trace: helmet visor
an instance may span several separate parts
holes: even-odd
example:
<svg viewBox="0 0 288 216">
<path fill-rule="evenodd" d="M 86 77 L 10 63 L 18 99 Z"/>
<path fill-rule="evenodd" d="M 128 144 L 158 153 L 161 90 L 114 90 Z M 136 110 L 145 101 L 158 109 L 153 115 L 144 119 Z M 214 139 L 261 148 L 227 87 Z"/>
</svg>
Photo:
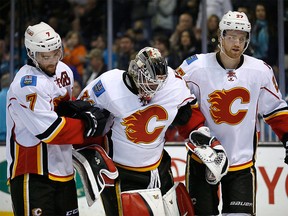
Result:
<svg viewBox="0 0 288 216">
<path fill-rule="evenodd" d="M 58 61 L 62 59 L 63 55 L 62 49 L 60 48 L 58 49 L 53 51 L 47 52 L 36 52 L 35 60 L 39 63 L 38 64 L 44 65 L 49 64 L 53 64 L 58 63 Z"/>
</svg>

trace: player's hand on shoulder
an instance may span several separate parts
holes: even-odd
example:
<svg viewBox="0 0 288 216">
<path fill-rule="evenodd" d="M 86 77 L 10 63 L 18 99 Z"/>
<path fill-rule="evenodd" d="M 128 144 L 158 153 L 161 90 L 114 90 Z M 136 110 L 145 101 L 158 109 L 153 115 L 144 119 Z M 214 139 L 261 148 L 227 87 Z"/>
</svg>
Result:
<svg viewBox="0 0 288 216">
<path fill-rule="evenodd" d="M 95 107 L 89 103 L 90 102 L 79 100 L 75 100 L 77 101 L 66 101 L 60 102 L 58 106 L 56 111 L 59 116 L 61 116 L 79 119 L 83 120 L 85 125 L 84 137 L 90 137 L 102 135 L 102 131 L 103 133 L 108 118 L 110 114 L 107 110 L 104 110 L 97 107 Z"/>
<path fill-rule="evenodd" d="M 97 119 L 93 112 L 89 111 L 84 111 L 80 113 L 79 118 L 83 120 L 85 124 L 84 137 L 91 137 L 96 136 L 96 133 L 98 124 Z"/>
<path fill-rule="evenodd" d="M 104 130 L 108 119 L 110 115 L 110 112 L 106 111 L 108 110 L 97 108 L 99 107 L 93 107 L 86 111 L 85 111 L 80 114 L 80 118 L 84 120 L 85 122 L 85 131 L 84 135 L 87 137 L 96 136 L 104 135 L 102 134 Z"/>
<path fill-rule="evenodd" d="M 73 118 L 77 118 L 81 112 L 89 110 L 92 106 L 89 102 L 80 100 L 77 100 L 73 101 L 61 101 L 58 105 L 56 109 L 57 114 L 60 116 L 68 117 Z"/>
</svg>

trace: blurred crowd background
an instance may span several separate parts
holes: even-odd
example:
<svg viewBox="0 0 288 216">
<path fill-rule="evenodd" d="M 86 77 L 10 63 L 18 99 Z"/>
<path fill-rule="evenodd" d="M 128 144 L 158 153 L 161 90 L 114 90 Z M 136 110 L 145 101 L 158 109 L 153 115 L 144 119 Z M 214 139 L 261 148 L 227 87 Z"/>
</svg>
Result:
<svg viewBox="0 0 288 216">
<path fill-rule="evenodd" d="M 230 10 L 244 11 L 248 16 L 252 26 L 251 41 L 246 54 L 262 59 L 274 68 L 275 76 L 279 80 L 278 55 L 277 2 L 283 1 L 284 33 L 284 39 L 288 38 L 288 0 L 206 0 L 207 30 L 207 35 L 203 37 L 202 24 L 202 0 L 112 0 L 113 4 L 112 16 L 113 14 L 112 39 L 113 43 L 112 50 L 112 67 L 127 70 L 130 61 L 140 49 L 146 46 L 156 47 L 167 60 L 169 66 L 175 69 L 189 56 L 203 52 L 202 39 L 207 40 L 207 52 L 218 51 L 218 24 L 224 13 Z M 0 0 L 0 75 L 1 79 L 0 92 L 0 130 L 5 127 L 5 109 L 6 93 L 11 81 L 11 75 L 16 73 L 27 61 L 26 50 L 23 43 L 24 33 L 27 27 L 43 21 L 49 24 L 62 37 L 64 52 L 63 61 L 70 66 L 74 74 L 75 82 L 73 95 L 77 97 L 83 87 L 108 69 L 107 26 L 108 17 L 107 12 L 108 0 L 15 0 L 14 45 L 13 49 L 14 55 L 10 56 L 11 46 L 11 38 L 10 34 L 11 28 L 11 0 Z M 279 56 L 285 59 L 285 70 L 287 74 L 286 79 L 288 79 L 288 41 L 284 40 L 285 56 Z M 13 58 L 14 68 L 11 74 L 9 62 Z M 0 131 L 0 140 L 5 139 L 4 131 Z M 170 138 L 176 140 L 175 136 Z"/>
</svg>

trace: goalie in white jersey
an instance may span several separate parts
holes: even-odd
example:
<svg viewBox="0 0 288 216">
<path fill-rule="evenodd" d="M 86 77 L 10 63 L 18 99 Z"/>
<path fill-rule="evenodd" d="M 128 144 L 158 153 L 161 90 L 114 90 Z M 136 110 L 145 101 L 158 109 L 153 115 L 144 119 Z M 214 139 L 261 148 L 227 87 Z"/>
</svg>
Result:
<svg viewBox="0 0 288 216">
<path fill-rule="evenodd" d="M 259 135 L 258 124 L 258 115 L 262 115 L 266 123 L 270 125 L 287 149 L 288 131 L 288 113 L 287 104 L 283 99 L 278 87 L 271 67 L 261 60 L 243 54 L 249 44 L 251 25 L 245 13 L 228 11 L 223 17 L 219 25 L 219 52 L 191 56 L 185 60 L 176 71 L 183 76 L 192 91 L 198 99 L 200 109 L 206 118 L 205 124 L 210 128 L 211 135 L 216 136 L 226 150 L 230 165 L 228 174 L 222 178 L 221 182 L 223 206 L 222 215 L 255 215 L 256 205 L 255 206 L 256 192 L 255 157 Z M 187 185 L 191 198 L 195 201 L 194 206 L 196 215 L 218 215 L 218 185 L 212 186 L 205 181 L 204 165 L 200 163 L 198 158 L 193 155 L 187 159 Z M 285 163 L 288 163 L 288 158 L 286 154 Z"/>
<path fill-rule="evenodd" d="M 165 133 L 170 124 L 175 123 L 183 137 L 188 138 L 189 133 L 193 130 L 203 126 L 204 118 L 198 107 L 194 96 L 190 92 L 184 80 L 170 68 L 158 50 L 149 46 L 139 51 L 135 59 L 131 61 L 127 72 L 116 69 L 106 72 L 89 84 L 79 95 L 79 99 L 89 101 L 99 108 L 109 110 L 111 117 L 111 134 L 112 147 L 110 154 L 118 169 L 119 175 L 115 188 L 105 189 L 102 195 L 105 210 L 107 215 L 131 215 L 152 213 L 156 215 L 193 215 L 191 208 L 192 204 L 186 189 L 181 186 L 174 185 L 171 169 L 171 158 L 164 149 L 165 139 Z M 183 190 L 182 195 L 176 198 L 176 193 Z M 178 210 L 177 202 L 184 208 Z"/>
<path fill-rule="evenodd" d="M 86 104 L 86 110 L 77 114 L 80 119 L 74 119 L 67 117 L 61 117 L 57 115 L 56 111 L 58 104 L 62 101 L 67 101 L 72 98 L 73 74 L 69 67 L 59 60 L 63 57 L 61 38 L 50 26 L 43 22 L 27 27 L 25 34 L 25 45 L 27 49 L 27 53 L 30 58 L 27 63 L 19 70 L 10 86 L 7 97 L 7 114 L 6 118 L 7 130 L 6 148 L 8 165 L 7 170 L 7 174 L 10 185 L 14 215 L 78 215 L 78 209 L 76 188 L 74 180 L 74 172 L 72 162 L 72 144 L 80 144 L 87 143 L 85 137 L 91 137 L 96 133 L 97 127 L 97 121 L 94 113 L 89 111 L 90 103 Z"/>
</svg>

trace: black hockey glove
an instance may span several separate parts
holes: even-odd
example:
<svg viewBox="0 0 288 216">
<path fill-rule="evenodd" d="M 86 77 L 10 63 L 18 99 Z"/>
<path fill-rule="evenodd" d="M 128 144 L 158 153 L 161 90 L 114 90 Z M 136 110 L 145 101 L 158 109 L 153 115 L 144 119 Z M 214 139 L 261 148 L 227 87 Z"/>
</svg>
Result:
<svg viewBox="0 0 288 216">
<path fill-rule="evenodd" d="M 81 113 L 84 111 L 88 111 L 92 106 L 89 102 L 80 100 L 75 100 L 77 101 L 64 101 L 60 102 L 56 110 L 56 111 L 59 116 L 63 116 L 72 118 L 76 118 L 79 117 L 80 113 Z"/>
<path fill-rule="evenodd" d="M 110 114 L 107 110 L 101 110 L 101 109 L 97 107 L 93 107 L 89 102 L 80 100 L 75 100 L 77 101 L 66 101 L 60 102 L 58 106 L 56 111 L 59 116 L 63 116 L 67 117 L 80 119 L 84 120 L 85 124 L 85 129 L 84 136 L 86 137 L 97 136 L 102 135 L 102 133 L 105 127 L 108 118 Z"/>
<path fill-rule="evenodd" d="M 106 125 L 107 120 L 110 114 L 107 110 L 101 110 L 101 109 L 97 107 L 93 107 L 89 109 L 89 110 L 81 112 L 77 118 L 84 120 L 85 124 L 85 129 L 84 136 L 86 137 L 97 136 L 102 135 L 102 131 L 103 132 Z"/>
<path fill-rule="evenodd" d="M 86 137 L 90 137 L 95 136 L 97 128 L 98 123 L 96 117 L 92 112 L 88 111 L 83 111 L 85 112 L 80 113 L 79 118 L 83 120 L 84 120 L 85 126 L 84 136 Z"/>
</svg>

